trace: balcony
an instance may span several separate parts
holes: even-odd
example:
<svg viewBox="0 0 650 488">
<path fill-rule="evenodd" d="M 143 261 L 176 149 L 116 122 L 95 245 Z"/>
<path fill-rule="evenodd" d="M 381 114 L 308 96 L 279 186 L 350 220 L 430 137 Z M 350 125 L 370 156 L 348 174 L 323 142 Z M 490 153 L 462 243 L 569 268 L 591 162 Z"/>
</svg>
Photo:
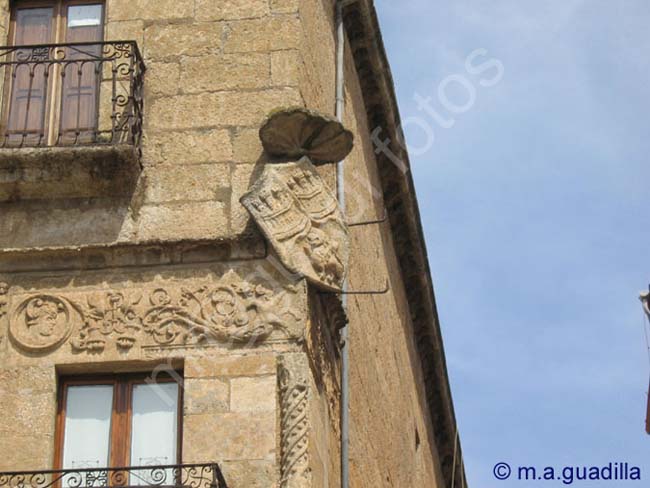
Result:
<svg viewBox="0 0 650 488">
<path fill-rule="evenodd" d="M 2 87 L 2 111 L 0 121 L 0 202 L 24 199 L 96 197 L 120 194 L 133 185 L 139 171 L 140 150 L 143 120 L 143 90 L 145 66 L 135 41 L 100 42 L 0 47 L 0 83 Z"/>
<path fill-rule="evenodd" d="M 14 472 L 0 473 L 0 488 L 119 488 L 142 487 L 175 488 L 228 488 L 219 466 L 215 463 L 205 464 L 170 465 L 136 467 L 110 468 L 96 468 L 69 470 Z"/>
<path fill-rule="evenodd" d="M 139 49 L 134 41 L 103 42 L 0 47 L 0 69 L 4 74 L 5 85 L 4 90 L 2 147 L 26 147 L 129 144 L 138 146 L 142 135 L 143 79 L 145 68 Z"/>
</svg>

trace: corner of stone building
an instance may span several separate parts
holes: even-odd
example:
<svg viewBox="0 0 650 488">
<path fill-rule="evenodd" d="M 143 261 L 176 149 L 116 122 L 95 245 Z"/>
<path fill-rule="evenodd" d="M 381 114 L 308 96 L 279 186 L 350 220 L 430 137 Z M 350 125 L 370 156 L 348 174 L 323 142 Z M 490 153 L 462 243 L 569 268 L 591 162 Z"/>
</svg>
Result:
<svg viewBox="0 0 650 488">
<path fill-rule="evenodd" d="M 109 39 L 135 39 L 142 48 L 147 65 L 143 170 L 133 194 L 117 199 L 104 198 L 79 201 L 28 202 L 7 211 L 5 222 L 0 222 L 0 246 L 8 250 L 0 259 L 0 283 L 0 332 L 0 391 L 0 409 L 9 411 L 25 391 L 34 393 L 33 405 L 18 412 L 13 426 L 0 423 L 0 452 L 10 453 L 0 463 L 0 469 L 30 470 L 52 466 L 57 370 L 84 372 L 136 369 L 171 360 L 183 363 L 185 389 L 183 462 L 219 461 L 231 487 L 328 488 L 340 484 L 340 382 L 339 331 L 346 319 L 337 296 L 321 294 L 301 284 L 297 293 L 262 249 L 262 237 L 239 200 L 267 163 L 258 138 L 259 125 L 270 110 L 298 104 L 332 115 L 335 104 L 334 0 L 252 0 L 245 2 L 155 0 L 108 0 L 106 32 Z M 202 337 L 203 314 L 215 313 L 208 291 L 236 297 L 238 306 L 261 309 L 265 326 L 256 344 L 221 336 Z M 55 319 L 56 340 L 41 345 L 17 328 L 25 325 L 25 309 L 36 298 L 69 316 L 71 327 Z M 112 301 L 121 294 L 123 311 L 149 325 L 126 337 L 111 329 L 101 341 L 90 340 L 88 323 L 117 313 Z M 351 74 L 346 96 L 355 113 L 346 116 L 354 132 L 366 132 L 365 109 L 349 47 L 346 68 Z M 400 325 L 400 320 L 374 304 L 356 309 L 356 316 L 391 318 Z M 362 142 L 350 159 L 376 165 L 371 147 Z M 156 313 L 162 307 L 187 327 L 178 335 Z M 292 313 L 278 319 L 277 307 L 260 306 L 267 296 L 281 300 Z M 0 37 L 7 33 L 8 0 L 0 0 Z M 331 189 L 335 189 L 335 165 L 317 168 Z M 363 262 L 359 268 L 367 282 L 376 269 Z M 385 232 L 373 231 L 361 235 L 388 242 Z M 399 441 L 413 445 L 411 425 Z M 189 306 L 185 294 L 188 289 L 199 301 Z M 362 176 L 378 180 L 378 175 L 365 168 Z M 424 443 L 426 424 L 416 424 Z M 363 353 L 382 342 L 374 337 Z M 220 306 L 233 305 L 221 296 Z M 255 241 L 250 250 L 244 240 Z"/>
</svg>

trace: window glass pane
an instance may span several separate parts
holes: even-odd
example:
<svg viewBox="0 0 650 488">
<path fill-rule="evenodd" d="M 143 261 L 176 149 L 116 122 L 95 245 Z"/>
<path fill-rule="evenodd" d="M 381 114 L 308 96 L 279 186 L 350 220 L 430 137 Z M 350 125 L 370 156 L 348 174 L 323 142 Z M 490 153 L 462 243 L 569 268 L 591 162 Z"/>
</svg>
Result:
<svg viewBox="0 0 650 488">
<path fill-rule="evenodd" d="M 132 399 L 132 421 L 131 466 L 151 466 L 177 463 L 178 407 L 178 384 L 174 382 L 158 384 L 142 384 L 134 385 Z M 133 472 L 131 481 L 131 485 L 139 485 L 148 484 L 149 473 L 145 470 Z M 163 484 L 173 484 L 172 480 L 168 479 Z M 171 478 L 171 473 L 166 473 L 167 477 Z"/>
<path fill-rule="evenodd" d="M 68 386 L 67 393 L 63 456 L 63 469 L 78 469 L 100 467 L 105 467 L 109 465 L 111 418 L 113 403 L 113 385 L 94 385 L 90 386 Z M 83 475 L 84 480 L 79 479 L 79 475 L 72 475 L 64 480 L 64 486 L 75 486 L 81 481 L 86 486 L 99 486 L 90 479 L 92 474 Z"/>
<path fill-rule="evenodd" d="M 82 5 L 70 6 L 68 10 L 68 27 L 77 27 L 98 26 L 101 24 L 102 14 L 102 4 L 96 4 L 94 5 Z"/>
<path fill-rule="evenodd" d="M 16 10 L 15 35 L 15 45 L 45 44 L 51 42 L 51 31 L 53 12 L 53 8 L 26 8 Z"/>
</svg>

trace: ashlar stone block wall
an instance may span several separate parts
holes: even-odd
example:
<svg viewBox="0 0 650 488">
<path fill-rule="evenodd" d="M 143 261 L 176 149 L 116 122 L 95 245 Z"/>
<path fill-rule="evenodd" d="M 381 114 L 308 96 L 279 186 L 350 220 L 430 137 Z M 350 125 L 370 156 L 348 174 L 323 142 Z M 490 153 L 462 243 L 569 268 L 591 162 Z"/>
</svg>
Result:
<svg viewBox="0 0 650 488">
<path fill-rule="evenodd" d="M 257 133 L 261 122 L 270 111 L 280 107 L 304 105 L 297 79 L 290 74 L 296 69 L 288 55 L 298 48 L 302 25 L 296 4 L 287 1 L 145 0 L 107 0 L 105 40 L 136 40 L 146 63 L 145 88 L 145 120 L 142 164 L 143 172 L 135 188 L 128 196 L 119 198 L 67 199 L 45 202 L 34 199 L 17 206 L 0 203 L 4 219 L 0 219 L 0 246 L 5 248 L 60 247 L 187 240 L 228 239 L 252 232 L 248 216 L 239 202 L 259 164 L 262 153 Z M 1 0 L 0 5 L 0 36 L 6 40 L 10 0 Z"/>
</svg>

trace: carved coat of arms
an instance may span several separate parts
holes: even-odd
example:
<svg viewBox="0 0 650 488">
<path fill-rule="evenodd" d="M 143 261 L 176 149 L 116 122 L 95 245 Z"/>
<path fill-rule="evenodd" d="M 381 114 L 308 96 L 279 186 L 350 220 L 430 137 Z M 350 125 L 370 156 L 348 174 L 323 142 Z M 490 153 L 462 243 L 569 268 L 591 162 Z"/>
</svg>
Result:
<svg viewBox="0 0 650 488">
<path fill-rule="evenodd" d="M 338 162 L 352 150 L 353 135 L 339 123 L 318 114 L 302 109 L 294 109 L 274 113 L 259 131 L 265 151 L 273 158 L 264 168 L 263 172 L 240 200 L 254 219 L 286 268 L 290 271 L 301 275 L 318 286 L 336 291 L 342 288 L 346 278 L 349 254 L 349 235 L 345 219 L 334 194 L 325 184 L 314 164 Z"/>
<path fill-rule="evenodd" d="M 349 238 L 347 228 L 335 197 L 326 185 L 308 158 L 304 157 L 300 161 L 266 166 L 264 172 L 241 201 L 253 217 L 287 269 L 291 272 L 301 274 L 314 283 L 330 289 L 340 289 L 345 279 L 349 252 Z"/>
</svg>

